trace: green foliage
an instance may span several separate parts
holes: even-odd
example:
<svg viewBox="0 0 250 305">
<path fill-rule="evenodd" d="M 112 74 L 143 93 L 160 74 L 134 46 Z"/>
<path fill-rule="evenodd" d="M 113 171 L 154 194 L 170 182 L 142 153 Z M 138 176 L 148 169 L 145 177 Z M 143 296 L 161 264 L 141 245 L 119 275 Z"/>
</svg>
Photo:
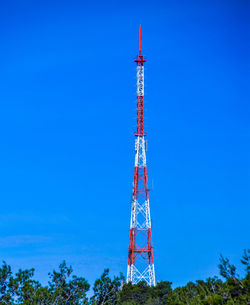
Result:
<svg viewBox="0 0 250 305">
<path fill-rule="evenodd" d="M 242 257 L 241 262 L 244 266 L 245 264 L 247 274 L 250 275 L 250 249 L 246 250 L 247 249 L 244 249 L 244 253 Z"/>
<path fill-rule="evenodd" d="M 1 269 L 0 267 L 0 300 L 1 304 L 12 304 L 15 288 L 14 286 L 12 274 L 11 267 L 5 263 L 4 261 Z"/>
<path fill-rule="evenodd" d="M 91 304 L 96 305 L 110 305 L 114 304 L 114 305 L 118 303 L 118 292 L 122 282 L 124 279 L 123 275 L 120 275 L 120 277 L 115 277 L 112 281 L 111 279 L 108 275 L 109 273 L 109 269 L 105 269 L 103 273 L 100 278 L 95 281 L 93 291 L 94 291 L 94 295 L 91 299 Z"/>
<path fill-rule="evenodd" d="M 65 260 L 59 267 L 59 271 L 54 271 L 50 274 L 49 291 L 52 304 L 67 305 L 88 304 L 88 300 L 85 293 L 89 290 L 89 285 L 84 278 L 80 277 L 72 276 L 73 271 L 71 266 L 67 267 Z"/>
<path fill-rule="evenodd" d="M 231 278 L 235 278 L 236 274 L 236 268 L 235 266 L 230 264 L 228 258 L 224 258 L 221 254 L 220 257 L 220 261 L 219 268 L 221 276 L 222 276 L 227 279 Z"/>
<path fill-rule="evenodd" d="M 140 282 L 136 285 L 132 285 L 131 283 L 125 284 L 119 294 L 119 299 L 121 304 L 126 303 L 131 304 L 135 303 L 136 305 L 139 304 L 145 304 L 147 300 L 150 296 L 150 291 L 149 293 L 150 287 L 144 282 Z"/>
<path fill-rule="evenodd" d="M 129 284 L 124 284 L 124 277 L 121 275 L 112 279 L 109 277 L 109 269 L 105 269 L 100 278 L 95 281 L 93 288 L 93 295 L 89 300 L 86 294 L 90 287 L 85 278 L 74 276 L 71 266 L 67 266 L 65 262 L 61 262 L 58 269 L 49 274 L 49 282 L 47 286 L 43 286 L 37 281 L 33 279 L 34 273 L 34 269 L 26 270 L 20 270 L 15 274 L 12 273 L 11 267 L 4 262 L 0 268 L 0 305 L 109 305 L 246 305 L 250 305 L 250 250 L 244 250 L 241 262 L 244 265 L 246 273 L 245 277 L 239 278 L 236 271 L 236 267 L 230 263 L 228 258 L 220 256 L 219 271 L 224 281 L 215 276 L 204 281 L 199 279 L 195 282 L 189 282 L 185 286 L 172 289 L 172 283 L 167 281 L 158 282 L 155 287 L 150 287 L 144 282 L 140 282 L 135 285 Z"/>
<path fill-rule="evenodd" d="M 144 282 L 140 282 L 136 285 L 132 285 L 131 283 L 125 284 L 122 289 L 119 293 L 119 304 L 123 304 L 123 305 L 127 304 L 132 305 L 132 304 L 139 305 L 143 304 L 152 305 L 165 305 L 169 295 L 171 294 L 172 290 L 171 286 L 171 282 L 164 281 L 162 282 L 158 282 L 156 286 L 157 287 L 150 287 Z"/>
<path fill-rule="evenodd" d="M 0 271 L 0 305 L 8 304 L 9 305 L 19 304 L 26 305 L 79 305 L 88 304 L 88 300 L 85 293 L 89 290 L 89 285 L 84 278 L 72 276 L 72 268 L 67 266 L 64 261 L 59 267 L 59 271 L 54 271 L 50 276 L 50 281 L 48 286 L 44 287 L 37 281 L 33 280 L 34 269 L 26 270 L 20 270 L 13 276 L 10 265 L 9 266 L 4 262 Z"/>
</svg>

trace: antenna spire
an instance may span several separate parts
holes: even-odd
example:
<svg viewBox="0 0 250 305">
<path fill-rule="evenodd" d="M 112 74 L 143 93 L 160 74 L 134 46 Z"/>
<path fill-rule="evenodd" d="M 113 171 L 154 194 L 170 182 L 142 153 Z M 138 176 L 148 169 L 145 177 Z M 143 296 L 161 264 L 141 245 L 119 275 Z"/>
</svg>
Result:
<svg viewBox="0 0 250 305">
<path fill-rule="evenodd" d="M 139 27 L 139 55 L 141 55 L 142 47 L 142 37 L 141 24 Z"/>
</svg>

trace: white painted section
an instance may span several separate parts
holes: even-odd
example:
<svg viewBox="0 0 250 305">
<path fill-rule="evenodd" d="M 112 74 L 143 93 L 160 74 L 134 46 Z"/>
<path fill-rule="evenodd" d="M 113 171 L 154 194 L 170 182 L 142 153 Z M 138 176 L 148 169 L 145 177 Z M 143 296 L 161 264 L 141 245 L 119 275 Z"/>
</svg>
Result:
<svg viewBox="0 0 250 305">
<path fill-rule="evenodd" d="M 135 158 L 135 167 L 146 167 L 146 156 L 145 145 L 145 141 L 144 136 L 137 136 L 136 140 L 135 141 L 135 153 L 136 151 Z"/>
<path fill-rule="evenodd" d="M 141 272 L 133 265 L 129 266 L 128 264 L 127 275 L 127 283 L 131 282 L 134 284 L 136 284 L 141 281 L 145 281 L 149 286 L 154 286 L 156 285 L 155 280 L 154 264 L 150 264 L 143 272 Z"/>
<path fill-rule="evenodd" d="M 137 96 L 144 96 L 144 66 L 137 66 Z"/>
<path fill-rule="evenodd" d="M 138 211 L 137 213 L 138 202 L 135 200 L 133 200 L 132 203 L 131 212 L 131 216 L 130 229 L 135 228 L 136 228 L 137 224 L 137 216 L 136 218 Z"/>
</svg>

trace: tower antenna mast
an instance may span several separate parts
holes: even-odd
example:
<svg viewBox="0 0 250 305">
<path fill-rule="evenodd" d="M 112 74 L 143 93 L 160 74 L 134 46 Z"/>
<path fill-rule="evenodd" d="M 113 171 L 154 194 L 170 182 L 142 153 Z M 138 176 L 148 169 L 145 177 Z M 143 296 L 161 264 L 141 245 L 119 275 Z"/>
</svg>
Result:
<svg viewBox="0 0 250 305">
<path fill-rule="evenodd" d="M 150 286 L 155 286 L 155 274 L 151 226 L 148 182 L 146 161 L 145 138 L 146 135 L 144 129 L 144 64 L 146 61 L 142 53 L 142 38 L 141 25 L 139 28 L 139 54 L 134 61 L 136 62 L 137 66 L 136 70 L 137 72 L 137 126 L 135 134 L 135 158 L 134 173 L 133 188 L 131 214 L 128 255 L 127 278 L 127 283 L 136 284 L 141 281 L 145 281 Z"/>
</svg>

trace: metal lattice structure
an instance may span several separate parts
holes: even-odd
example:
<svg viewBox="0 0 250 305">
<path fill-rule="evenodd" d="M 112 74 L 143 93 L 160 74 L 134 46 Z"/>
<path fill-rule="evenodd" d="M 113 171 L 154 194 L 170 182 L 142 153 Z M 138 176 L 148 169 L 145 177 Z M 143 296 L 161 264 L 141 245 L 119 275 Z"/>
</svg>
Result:
<svg viewBox="0 0 250 305">
<path fill-rule="evenodd" d="M 152 240 L 149 195 L 146 160 L 145 142 L 144 121 L 144 64 L 146 61 L 144 57 L 141 53 L 142 48 L 141 39 L 141 27 L 139 27 L 139 54 L 134 61 L 137 63 L 137 129 L 135 134 L 136 138 L 135 143 L 135 156 L 134 175 L 132 201 L 131 214 L 128 261 L 127 274 L 127 283 L 132 281 L 132 284 L 136 284 L 141 281 L 145 281 L 150 286 L 155 286 L 155 275 Z"/>
</svg>

